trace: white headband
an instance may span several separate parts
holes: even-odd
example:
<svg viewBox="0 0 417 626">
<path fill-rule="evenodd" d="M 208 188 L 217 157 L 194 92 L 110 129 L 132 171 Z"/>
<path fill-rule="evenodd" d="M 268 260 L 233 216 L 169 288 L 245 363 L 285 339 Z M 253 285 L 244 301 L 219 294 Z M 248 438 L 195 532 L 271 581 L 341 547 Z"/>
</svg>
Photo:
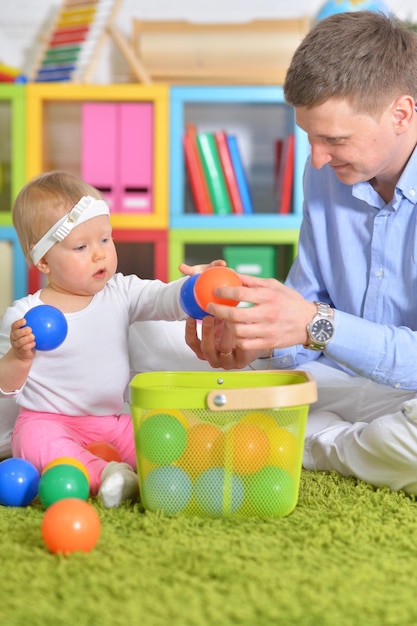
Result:
<svg viewBox="0 0 417 626">
<path fill-rule="evenodd" d="M 109 208 L 104 200 L 99 200 L 90 196 L 83 196 L 70 212 L 65 215 L 53 225 L 31 250 L 30 257 L 35 266 L 43 256 L 52 248 L 54 244 L 61 241 L 66 238 L 73 228 L 88 220 L 98 216 L 110 214 Z"/>
</svg>

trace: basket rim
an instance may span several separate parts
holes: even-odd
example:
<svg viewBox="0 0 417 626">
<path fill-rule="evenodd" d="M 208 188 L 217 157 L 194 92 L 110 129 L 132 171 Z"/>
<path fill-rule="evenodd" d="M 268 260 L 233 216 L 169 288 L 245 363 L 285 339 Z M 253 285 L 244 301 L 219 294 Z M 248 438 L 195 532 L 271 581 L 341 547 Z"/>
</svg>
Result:
<svg viewBox="0 0 417 626">
<path fill-rule="evenodd" d="M 158 408 L 199 409 L 207 409 L 218 411 L 260 408 L 276 408 L 304 406 L 317 401 L 317 386 L 315 380 L 309 373 L 302 370 L 260 370 L 258 371 L 221 371 L 199 372 L 186 371 L 146 372 L 135 375 L 130 384 L 131 405 L 148 409 Z"/>
</svg>

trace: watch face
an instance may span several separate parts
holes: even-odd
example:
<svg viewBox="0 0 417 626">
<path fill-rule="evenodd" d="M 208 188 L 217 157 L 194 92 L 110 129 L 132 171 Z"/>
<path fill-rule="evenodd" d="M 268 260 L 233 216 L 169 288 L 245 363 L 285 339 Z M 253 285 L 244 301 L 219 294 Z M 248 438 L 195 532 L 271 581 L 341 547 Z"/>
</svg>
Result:
<svg viewBox="0 0 417 626">
<path fill-rule="evenodd" d="M 322 318 L 314 322 L 314 324 L 312 325 L 310 334 L 315 341 L 321 344 L 325 344 L 330 340 L 332 336 L 334 331 L 333 324 L 327 319 Z"/>
</svg>

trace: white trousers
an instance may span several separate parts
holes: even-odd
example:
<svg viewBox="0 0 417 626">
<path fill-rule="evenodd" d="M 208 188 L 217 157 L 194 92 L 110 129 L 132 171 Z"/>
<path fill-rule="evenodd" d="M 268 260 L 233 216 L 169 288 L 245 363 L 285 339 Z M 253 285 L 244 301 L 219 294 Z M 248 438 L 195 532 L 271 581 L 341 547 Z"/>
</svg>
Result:
<svg viewBox="0 0 417 626">
<path fill-rule="evenodd" d="M 307 424 L 303 465 L 308 470 L 334 470 L 346 476 L 351 475 L 377 486 L 386 485 L 395 491 L 402 490 L 417 495 L 417 396 L 415 392 L 397 390 L 360 377 L 354 377 L 316 361 L 299 368 L 311 373 L 318 385 L 318 401 L 311 405 Z"/>
</svg>

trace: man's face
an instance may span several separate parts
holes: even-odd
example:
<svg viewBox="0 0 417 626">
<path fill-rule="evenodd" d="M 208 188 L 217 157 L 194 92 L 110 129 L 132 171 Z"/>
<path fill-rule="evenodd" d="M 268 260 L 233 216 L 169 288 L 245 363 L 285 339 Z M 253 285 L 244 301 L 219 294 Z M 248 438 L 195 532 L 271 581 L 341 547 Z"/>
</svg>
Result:
<svg viewBox="0 0 417 626">
<path fill-rule="evenodd" d="M 347 101 L 333 98 L 321 104 L 310 108 L 304 107 L 296 107 L 296 123 L 307 133 L 311 148 L 312 164 L 317 170 L 327 164 L 333 169 L 338 179 L 346 185 L 381 177 L 388 179 L 398 173 L 397 162 L 400 147 L 393 114 L 393 104 L 378 117 L 373 117 L 369 114 L 356 112 Z"/>
</svg>

